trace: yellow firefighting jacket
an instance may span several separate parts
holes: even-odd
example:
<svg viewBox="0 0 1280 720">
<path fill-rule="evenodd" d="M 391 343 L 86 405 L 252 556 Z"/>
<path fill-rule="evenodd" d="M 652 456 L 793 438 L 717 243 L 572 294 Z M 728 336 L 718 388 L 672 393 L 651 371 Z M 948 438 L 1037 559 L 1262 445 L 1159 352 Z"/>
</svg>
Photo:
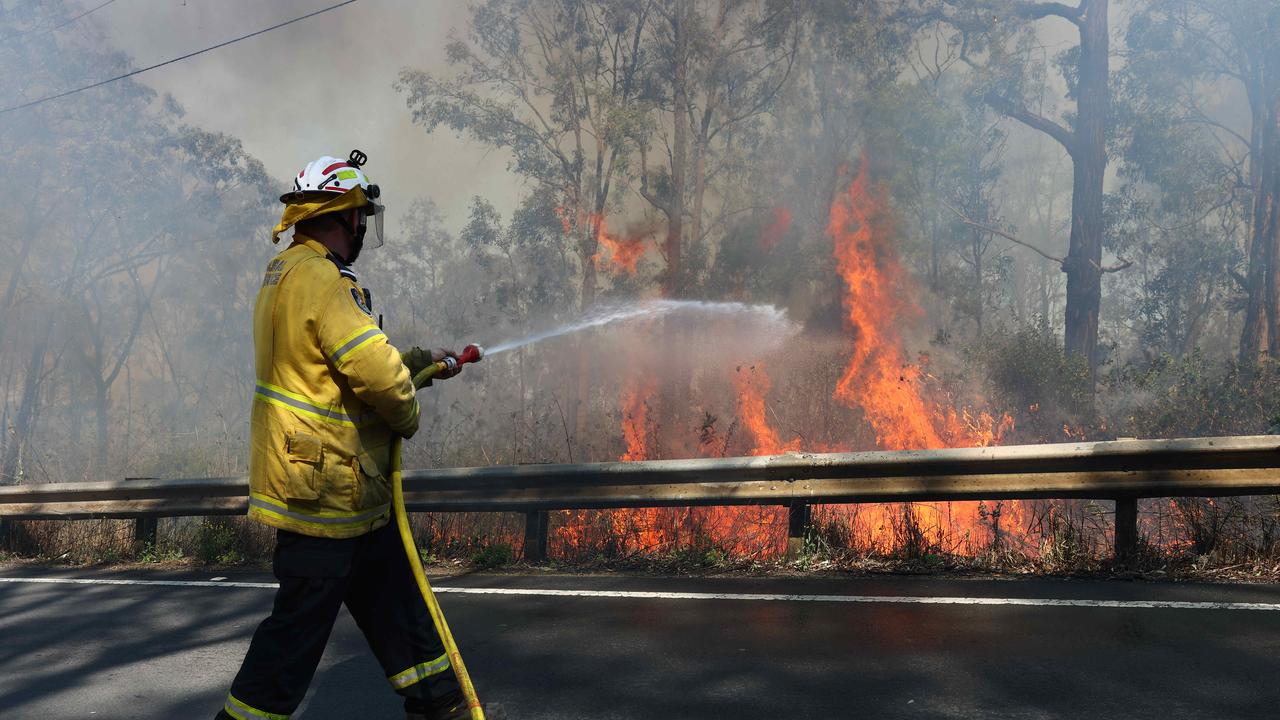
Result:
<svg viewBox="0 0 1280 720">
<path fill-rule="evenodd" d="M 387 524 L 391 492 L 388 478 L 392 432 L 409 438 L 418 428 L 419 408 L 408 369 L 379 327 L 353 272 L 331 257 L 324 245 L 301 235 L 269 263 L 256 302 L 254 317 L 256 384 L 251 417 L 251 438 L 249 515 L 267 525 L 313 536 L 336 538 L 356 537 Z"/>
</svg>

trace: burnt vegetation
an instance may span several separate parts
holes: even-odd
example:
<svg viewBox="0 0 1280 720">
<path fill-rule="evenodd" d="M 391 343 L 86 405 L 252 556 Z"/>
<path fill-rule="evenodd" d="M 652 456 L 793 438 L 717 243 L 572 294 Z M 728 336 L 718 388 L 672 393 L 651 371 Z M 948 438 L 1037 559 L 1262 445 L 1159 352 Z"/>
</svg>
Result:
<svg viewBox="0 0 1280 720">
<path fill-rule="evenodd" d="M 497 198 L 480 186 L 465 213 L 423 196 L 399 211 L 396 235 L 359 266 L 396 345 L 492 342 L 569 320 L 598 306 L 655 297 L 774 304 L 804 328 L 784 343 L 742 341 L 734 327 L 655 321 L 559 338 L 497 356 L 428 392 L 422 433 L 406 446 L 407 467 L 568 462 L 1267 433 L 1280 431 L 1280 12 L 1270 0 L 871 0 L 804 2 L 724 0 L 484 0 L 460 15 L 445 64 L 428 68 L 409 56 L 392 84 L 404 105 L 390 108 L 420 127 L 422 147 L 447 132 L 508 159 L 520 196 Z M 244 474 L 252 382 L 251 310 L 283 184 L 233 137 L 206 130 L 137 78 L 0 116 L 0 168 L 7 226 L 0 248 L 0 484 Z M 1065 572 L 1106 568 L 1112 517 L 1109 503 L 1009 502 L 817 508 L 798 568 L 985 568 Z M 568 511 L 552 514 L 552 556 L 569 565 L 719 569 L 777 564 L 788 533 L 785 509 Z M 1143 501 L 1143 569 L 1275 578 L 1280 570 L 1276 499 Z M 164 521 L 160 547 L 139 548 L 125 523 L 4 523 L 5 552 L 80 560 L 127 558 L 231 562 L 261 557 L 270 539 L 239 520 Z M 0 43 L 0 103 L 8 107 L 132 65 L 87 18 L 80 32 Z M 454 515 L 418 518 L 427 553 L 499 567 L 520 554 L 519 517 Z M 35 1 L 0 9 L 0 24 L 21 32 L 56 25 L 75 13 L 67 3 Z"/>
</svg>

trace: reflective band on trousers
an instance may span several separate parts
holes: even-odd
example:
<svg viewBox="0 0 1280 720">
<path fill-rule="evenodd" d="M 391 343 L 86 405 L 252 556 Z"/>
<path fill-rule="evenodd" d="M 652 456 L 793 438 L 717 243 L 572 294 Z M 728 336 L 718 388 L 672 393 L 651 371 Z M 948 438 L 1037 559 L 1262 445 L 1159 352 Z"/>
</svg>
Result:
<svg viewBox="0 0 1280 720">
<path fill-rule="evenodd" d="M 366 346 L 378 337 L 385 337 L 381 329 L 373 325 L 363 327 L 342 340 L 330 350 L 329 354 L 332 361 L 335 365 L 340 365 L 356 353 L 356 351 Z"/>
<path fill-rule="evenodd" d="M 328 527 L 350 525 L 361 525 L 374 521 L 389 512 L 389 504 L 384 504 L 368 510 L 347 512 L 339 511 L 327 511 L 301 512 L 291 509 L 260 493 L 251 492 L 249 500 L 250 510 L 256 510 L 294 521 Z"/>
<path fill-rule="evenodd" d="M 254 708 L 233 696 L 229 693 L 223 709 L 236 720 L 289 720 L 290 715 L 271 713 Z"/>
<path fill-rule="evenodd" d="M 354 416 L 333 407 L 316 404 L 304 396 L 258 380 L 255 387 L 255 400 L 278 406 L 306 416 L 343 426 L 354 427 L 364 422 L 368 415 Z"/>
<path fill-rule="evenodd" d="M 420 663 L 389 678 L 391 685 L 397 690 L 406 688 L 426 678 L 443 672 L 449 669 L 450 665 L 447 653 L 434 660 L 426 663 Z"/>
</svg>

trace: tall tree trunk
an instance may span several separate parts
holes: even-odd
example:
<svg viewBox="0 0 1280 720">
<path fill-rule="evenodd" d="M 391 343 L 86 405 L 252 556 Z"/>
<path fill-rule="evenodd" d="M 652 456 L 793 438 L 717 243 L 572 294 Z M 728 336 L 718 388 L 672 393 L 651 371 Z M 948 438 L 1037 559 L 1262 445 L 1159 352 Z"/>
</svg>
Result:
<svg viewBox="0 0 1280 720">
<path fill-rule="evenodd" d="M 590 426 L 587 414 L 592 384 L 592 364 L 589 339 L 581 336 L 575 339 L 575 367 L 569 382 L 569 412 L 568 442 L 573 443 L 579 429 Z M 603 213 L 595 213 L 588 219 L 586 231 L 587 237 L 582 240 L 581 253 L 583 268 L 580 300 L 582 312 L 587 312 L 595 304 L 597 277 L 595 254 L 598 250 L 599 229 L 603 220 Z M 593 458 L 584 458 L 587 462 Z"/>
<path fill-rule="evenodd" d="M 24 378 L 23 390 L 19 406 L 14 418 L 14 431 L 5 447 L 3 462 L 0 466 L 0 479 L 7 483 L 17 482 L 21 453 L 26 444 L 35 415 L 43 373 L 46 355 L 52 330 L 52 323 L 48 323 L 33 347 Z"/>
<path fill-rule="evenodd" d="M 1280 359 L 1280 153 L 1276 153 L 1268 159 L 1268 175 L 1265 179 L 1264 194 L 1267 199 L 1268 216 L 1263 234 L 1254 240 L 1256 245 L 1261 245 L 1261 260 L 1263 264 L 1265 322 L 1262 334 L 1265 338 L 1267 354 L 1273 359 Z M 1280 129 L 1274 120 L 1268 126 L 1274 142 L 1279 142 Z M 1280 117 L 1280 114 L 1273 114 L 1273 118 Z"/>
<path fill-rule="evenodd" d="M 699 121 L 695 141 L 693 170 L 694 174 L 691 192 L 693 206 L 690 215 L 690 231 L 688 241 L 685 245 L 689 248 L 697 250 L 703 238 L 703 217 L 708 180 L 707 175 L 707 157 L 710 152 L 710 138 L 713 115 L 712 107 L 708 107 L 703 112 Z"/>
<path fill-rule="evenodd" d="M 1102 251 L 1104 231 L 1104 184 L 1107 165 L 1106 142 L 1110 109 L 1108 0 L 1091 0 L 1080 23 L 1081 35 L 1076 126 L 1071 151 L 1074 168 L 1072 219 L 1069 250 L 1062 269 L 1068 275 L 1065 320 L 1065 349 L 1067 353 L 1087 360 L 1091 376 L 1096 380 L 1098 363 L 1097 342 L 1101 301 Z"/>
<path fill-rule="evenodd" d="M 680 298 L 686 291 L 686 273 L 683 265 L 685 204 L 690 123 L 689 114 L 689 81 L 691 14 L 689 0 L 676 0 L 670 19 L 673 42 L 672 103 L 671 114 L 674 127 L 670 159 L 670 184 L 662 209 L 667 219 L 667 233 L 663 246 L 667 266 L 661 289 L 664 298 Z M 649 451 L 650 457 L 658 459 L 676 456 L 686 436 L 680 421 L 680 413 L 688 407 L 687 383 L 674 381 L 664 383 L 652 399 L 655 424 L 656 446 Z M 655 321 L 663 326 L 659 335 L 678 348 L 684 344 L 677 324 L 666 318 Z M 670 378 L 686 377 L 682 368 L 666 368 Z"/>
<path fill-rule="evenodd" d="M 579 253 L 582 264 L 582 279 L 580 297 L 580 310 L 584 312 L 588 311 L 594 303 L 597 290 L 597 270 L 595 260 L 596 255 L 599 251 L 599 231 L 603 220 L 602 213 L 594 213 L 589 219 L 585 231 L 585 235 L 580 242 L 580 249 Z"/>
<path fill-rule="evenodd" d="M 689 41 L 688 34 L 689 10 L 687 0 L 680 0 L 675 8 L 672 22 L 674 43 L 673 102 L 672 114 L 674 126 L 670 181 L 670 190 L 667 235 L 664 244 L 667 266 L 667 273 L 663 285 L 664 296 L 671 298 L 677 297 L 683 293 L 683 271 L 682 257 L 688 135 L 688 85 Z"/>
<path fill-rule="evenodd" d="M 1274 164 L 1277 153 L 1277 140 L 1275 107 L 1264 79 L 1258 78 L 1249 84 L 1248 91 L 1252 117 L 1249 177 L 1251 196 L 1249 205 L 1250 225 L 1245 312 L 1238 354 L 1241 363 L 1251 364 L 1256 361 L 1266 342 L 1264 317 L 1265 313 L 1267 253 L 1266 230 L 1276 200 L 1269 178 L 1274 172 Z"/>
<path fill-rule="evenodd" d="M 973 246 L 975 306 L 975 319 L 978 338 L 984 335 L 984 323 L 985 299 L 983 285 L 984 266 L 983 261 L 982 234 L 975 229 L 971 234 Z"/>
<path fill-rule="evenodd" d="M 95 378 L 95 404 L 96 426 L 96 463 L 95 472 L 104 476 L 107 470 L 109 438 L 109 385 L 100 378 Z M 98 477 L 93 479 L 107 479 L 104 477 Z"/>
</svg>

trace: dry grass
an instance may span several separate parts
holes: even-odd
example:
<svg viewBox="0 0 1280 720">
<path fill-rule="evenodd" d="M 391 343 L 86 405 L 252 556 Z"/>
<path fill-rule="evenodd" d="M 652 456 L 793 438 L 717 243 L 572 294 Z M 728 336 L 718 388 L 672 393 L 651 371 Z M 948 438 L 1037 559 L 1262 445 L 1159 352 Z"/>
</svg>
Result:
<svg viewBox="0 0 1280 720">
<path fill-rule="evenodd" d="M 939 507 L 878 506 L 817 506 L 800 556 L 785 558 L 786 511 L 778 508 L 670 508 L 622 511 L 553 511 L 550 532 L 550 564 L 565 570 L 629 569 L 671 573 L 746 572 L 967 572 L 1063 575 L 1129 573 L 1148 577 L 1243 581 L 1280 581 L 1280 497 L 1149 500 L 1140 503 L 1141 547 L 1138 556 L 1119 568 L 1111 558 L 1113 512 L 1110 503 L 1087 501 L 1035 501 L 1020 505 L 1016 514 L 1007 504 L 979 504 L 977 525 L 948 531 L 929 521 L 944 514 Z M 173 562 L 215 564 L 264 563 L 269 560 L 275 532 L 243 517 L 167 519 L 160 521 L 155 547 L 135 542 L 132 520 L 7 521 L 0 532 L 0 554 L 74 564 L 130 562 Z M 517 564 L 523 550 L 524 517 L 518 513 L 415 513 L 411 523 L 427 561 L 469 564 L 484 569 Z"/>
</svg>

